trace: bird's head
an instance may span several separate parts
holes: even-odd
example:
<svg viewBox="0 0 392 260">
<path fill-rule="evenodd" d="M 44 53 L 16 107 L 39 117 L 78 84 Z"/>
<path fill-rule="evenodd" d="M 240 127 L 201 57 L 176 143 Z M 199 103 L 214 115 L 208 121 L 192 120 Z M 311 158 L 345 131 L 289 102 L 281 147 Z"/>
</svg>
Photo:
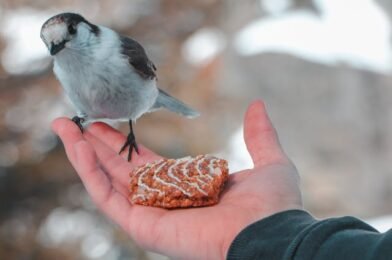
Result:
<svg viewBox="0 0 392 260">
<path fill-rule="evenodd" d="M 66 48 L 76 49 L 80 49 L 86 47 L 93 37 L 97 38 L 100 30 L 98 26 L 90 23 L 85 19 L 81 15 L 73 13 L 62 13 L 52 17 L 45 22 L 42 27 L 40 36 L 43 41 L 46 45 L 52 57 L 61 51 Z"/>
</svg>

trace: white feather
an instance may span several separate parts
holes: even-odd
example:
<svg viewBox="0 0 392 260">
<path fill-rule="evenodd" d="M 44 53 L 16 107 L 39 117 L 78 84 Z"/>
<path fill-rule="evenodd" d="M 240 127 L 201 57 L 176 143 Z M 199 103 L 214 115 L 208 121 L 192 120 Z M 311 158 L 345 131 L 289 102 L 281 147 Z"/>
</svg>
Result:
<svg viewBox="0 0 392 260">
<path fill-rule="evenodd" d="M 46 29 L 42 31 L 42 35 L 45 42 L 47 46 L 50 46 L 50 42 L 51 43 L 57 44 L 61 42 L 66 38 L 68 33 L 66 25 L 63 23 L 55 23 L 48 25 Z"/>
</svg>

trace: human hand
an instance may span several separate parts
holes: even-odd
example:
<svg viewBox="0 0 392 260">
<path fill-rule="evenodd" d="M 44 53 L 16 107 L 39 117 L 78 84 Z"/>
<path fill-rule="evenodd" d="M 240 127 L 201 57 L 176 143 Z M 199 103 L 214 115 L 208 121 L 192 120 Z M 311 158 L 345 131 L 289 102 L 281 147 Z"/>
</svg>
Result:
<svg viewBox="0 0 392 260">
<path fill-rule="evenodd" d="M 131 163 L 117 153 L 125 140 L 125 136 L 116 130 L 103 123 L 93 123 L 82 136 L 78 127 L 69 119 L 61 118 L 55 120 L 51 126 L 63 141 L 68 158 L 80 177 L 85 187 L 96 205 L 110 218 L 119 225 L 143 248 L 166 255 L 172 258 L 187 259 L 224 259 L 230 245 L 238 233 L 247 226 L 261 219 L 281 211 L 292 209 L 302 209 L 302 204 L 298 173 L 281 148 L 275 131 L 266 113 L 264 105 L 261 101 L 256 101 L 250 105 L 245 116 L 244 136 L 247 147 L 254 163 L 254 168 L 230 174 L 227 186 L 221 197 L 220 201 L 216 206 L 173 210 L 135 205 L 130 204 L 127 198 L 128 194 L 129 172 L 136 166 L 162 158 L 160 156 L 140 145 L 140 155 L 133 154 Z"/>
</svg>

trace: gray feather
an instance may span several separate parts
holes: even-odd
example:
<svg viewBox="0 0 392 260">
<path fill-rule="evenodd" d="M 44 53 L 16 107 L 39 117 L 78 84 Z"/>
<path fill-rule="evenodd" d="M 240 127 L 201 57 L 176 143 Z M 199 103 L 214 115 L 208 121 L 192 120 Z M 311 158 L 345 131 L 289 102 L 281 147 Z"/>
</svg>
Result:
<svg viewBox="0 0 392 260">
<path fill-rule="evenodd" d="M 192 109 L 186 105 L 182 102 L 163 91 L 163 90 L 159 89 L 159 94 L 155 103 L 151 110 L 156 110 L 161 108 L 165 108 L 169 110 L 170 111 L 177 113 L 189 118 L 193 118 L 197 117 L 201 114 L 200 113 Z"/>
</svg>

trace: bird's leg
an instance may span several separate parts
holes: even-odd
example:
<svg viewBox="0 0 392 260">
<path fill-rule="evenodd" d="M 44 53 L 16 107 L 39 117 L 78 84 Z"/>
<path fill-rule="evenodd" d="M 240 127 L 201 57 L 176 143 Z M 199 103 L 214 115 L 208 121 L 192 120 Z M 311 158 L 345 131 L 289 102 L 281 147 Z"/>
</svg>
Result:
<svg viewBox="0 0 392 260">
<path fill-rule="evenodd" d="M 74 116 L 72 119 L 72 120 L 79 128 L 82 133 L 83 133 L 84 129 L 83 131 L 83 127 L 82 124 L 85 120 L 86 119 L 78 116 Z"/>
<path fill-rule="evenodd" d="M 139 150 L 136 141 L 135 136 L 133 130 L 132 124 L 132 120 L 129 120 L 130 133 L 128 135 L 126 141 L 120 150 L 119 154 L 120 154 L 124 151 L 127 146 L 129 146 L 128 159 L 128 161 L 130 161 L 132 156 L 133 149 L 135 149 L 136 153 L 139 154 Z"/>
</svg>

